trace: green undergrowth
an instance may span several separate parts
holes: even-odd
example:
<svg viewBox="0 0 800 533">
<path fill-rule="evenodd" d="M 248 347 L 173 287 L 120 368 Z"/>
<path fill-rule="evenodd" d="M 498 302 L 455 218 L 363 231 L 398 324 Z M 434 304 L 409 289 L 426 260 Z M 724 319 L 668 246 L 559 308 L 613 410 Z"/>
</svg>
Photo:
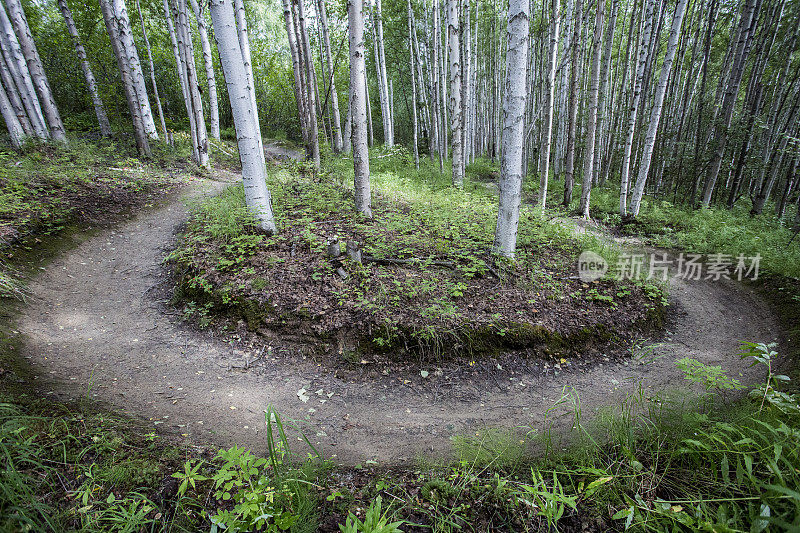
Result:
<svg viewBox="0 0 800 533">
<path fill-rule="evenodd" d="M 635 219 L 622 220 L 619 214 L 619 191 L 611 186 L 594 190 L 592 194 L 592 215 L 608 224 L 615 226 L 624 234 L 647 237 L 653 245 L 668 248 L 676 248 L 699 254 L 726 254 L 735 259 L 741 254 L 747 257 L 761 256 L 760 271 L 793 278 L 800 278 L 800 237 L 789 243 L 794 234 L 792 219 L 795 213 L 794 208 L 790 206 L 786 217 L 779 219 L 768 205 L 763 214 L 754 217 L 749 214 L 749 205 L 742 201 L 731 210 L 721 207 L 695 210 L 663 200 L 646 197 L 639 216 Z"/>
<path fill-rule="evenodd" d="M 108 141 L 91 142 L 72 139 L 68 147 L 46 144 L 29 144 L 21 153 L 0 148 L 0 249 L 5 250 L 4 256 L 7 260 L 9 247 L 15 243 L 27 249 L 38 244 L 37 238 L 59 232 L 71 224 L 108 221 L 135 206 L 140 206 L 152 201 L 156 195 L 175 187 L 180 181 L 177 174 L 196 173 L 197 169 L 187 168 L 188 146 L 179 139 L 174 147 L 153 143 L 154 157 L 146 162 L 137 158 L 133 149 L 125 144 Z M 0 263 L 0 297 L 18 296 L 22 294 L 21 282 L 11 269 Z"/>
<path fill-rule="evenodd" d="M 374 220 L 365 220 L 352 210 L 352 161 L 348 158 L 327 156 L 321 174 L 313 177 L 304 163 L 270 168 L 268 182 L 280 232 L 269 238 L 258 231 L 244 207 L 244 190 L 237 185 L 195 206 L 181 243 L 170 255 L 179 273 L 179 296 L 187 302 L 187 312 L 206 326 L 225 311 L 245 320 L 250 330 L 263 330 L 266 334 L 289 329 L 346 358 L 360 359 L 365 352 L 384 352 L 431 359 L 450 354 L 492 353 L 503 348 L 531 348 L 548 356 L 565 355 L 613 338 L 621 340 L 640 325 L 660 315 L 664 290 L 657 285 L 604 278 L 588 285 L 577 279 L 576 259 L 582 250 L 595 250 L 612 259 L 619 250 L 592 236 L 576 238 L 568 228 L 543 220 L 527 209 L 522 211 L 516 260 L 504 261 L 490 255 L 497 210 L 496 200 L 476 175 L 484 171 L 472 164 L 464 190 L 455 190 L 446 177 L 426 160 L 416 172 L 405 149 L 375 150 L 370 154 Z M 337 241 L 344 258 L 346 241 L 356 241 L 365 259 L 363 263 L 329 257 L 328 247 Z"/>
</svg>

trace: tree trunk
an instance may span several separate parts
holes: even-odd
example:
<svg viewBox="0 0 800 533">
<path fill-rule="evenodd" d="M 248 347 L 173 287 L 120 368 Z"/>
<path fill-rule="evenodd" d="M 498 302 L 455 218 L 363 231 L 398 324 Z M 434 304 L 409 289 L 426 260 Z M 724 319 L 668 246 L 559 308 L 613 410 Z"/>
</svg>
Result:
<svg viewBox="0 0 800 533">
<path fill-rule="evenodd" d="M 58 142 L 67 143 L 66 132 L 45 73 L 20 0 L 6 0 L 9 16 L 17 36 L 19 44 L 25 59 L 29 73 L 39 99 L 52 139 Z"/>
<path fill-rule="evenodd" d="M 663 63 L 656 91 L 651 115 L 639 168 L 639 173 L 632 194 L 630 208 L 632 217 L 638 216 L 651 162 L 660 120 L 666 88 L 674 59 L 686 7 L 688 0 L 678 0 L 675 11 L 668 41 L 666 54 Z"/>
<path fill-rule="evenodd" d="M 23 145 L 26 135 L 6 93 L 6 88 L 0 85 L 0 111 L 7 127 L 12 145 L 15 149 L 19 150 Z"/>
<path fill-rule="evenodd" d="M 150 70 L 151 85 L 152 85 L 159 115 L 160 122 L 165 141 L 167 137 L 167 131 L 163 109 L 156 81 L 154 69 L 154 65 L 151 48 L 147 34 L 144 19 L 139 0 L 136 0 L 136 6 L 139 14 L 142 31 L 147 53 Z M 59 0 L 63 2 L 65 0 Z"/>
<path fill-rule="evenodd" d="M 248 26 L 247 27 L 246 13 L 243 0 L 233 0 L 234 13 L 240 49 L 245 71 L 248 92 L 250 93 L 250 102 L 253 108 L 253 116 L 256 117 L 256 127 L 258 134 L 256 138 L 259 145 L 259 150 L 263 157 L 264 149 L 261 135 L 260 122 L 258 122 L 258 110 L 255 87 L 250 48 Z M 218 45 L 219 52 L 219 42 L 217 39 Z"/>
<path fill-rule="evenodd" d="M 126 61 L 141 113 L 141 117 L 146 133 L 151 140 L 157 140 L 158 136 L 149 101 L 145 82 L 138 54 L 133 37 L 132 28 L 124 0 L 112 0 L 113 10 L 116 19 L 119 37 L 122 48 L 126 56 Z"/>
<path fill-rule="evenodd" d="M 341 152 L 343 148 L 341 125 L 338 96 L 335 81 L 335 67 L 331 50 L 326 9 L 325 4 L 325 0 L 317 0 L 318 13 L 322 32 L 322 38 L 326 60 L 327 72 L 324 68 L 323 71 L 329 84 L 330 99 L 332 111 L 333 127 L 333 148 L 336 153 Z"/>
<path fill-rule="evenodd" d="M 266 166 L 256 106 L 252 99 L 253 93 L 249 85 L 251 79 L 248 75 L 246 65 L 250 64 L 241 45 L 242 39 L 247 39 L 246 34 L 242 36 L 242 28 L 238 27 L 234 11 L 233 0 L 210 0 L 210 10 L 214 31 L 230 102 L 238 144 L 246 203 L 258 222 L 261 229 L 270 234 L 274 234 L 277 230 L 272 211 L 271 196 L 266 184 Z"/>
<path fill-rule="evenodd" d="M 560 0 L 552 0 L 550 39 L 548 58 L 548 73 L 547 78 L 548 82 L 546 95 L 545 112 L 544 137 L 541 156 L 541 162 L 542 168 L 540 176 L 539 203 L 538 207 L 543 215 L 546 205 L 550 166 L 550 156 L 552 140 L 555 88 L 555 78 L 557 66 L 559 34 L 560 28 Z"/>
<path fill-rule="evenodd" d="M 367 218 L 372 218 L 369 167 L 369 154 L 367 142 L 366 75 L 364 32 L 363 0 L 348 0 L 347 4 L 349 28 L 350 68 L 350 107 L 352 119 L 352 143 L 354 167 L 354 185 L 355 207 L 357 211 Z"/>
<path fill-rule="evenodd" d="M 132 118 L 134 134 L 138 153 L 143 156 L 149 157 L 151 153 L 148 137 L 144 124 L 140 103 L 132 79 L 127 55 L 121 42 L 116 18 L 110 0 L 99 0 L 101 10 L 114 54 L 116 58 L 130 114 Z"/>
<path fill-rule="evenodd" d="M 627 135 L 624 146 L 621 174 L 620 197 L 620 215 L 624 218 L 627 214 L 627 200 L 629 184 L 629 175 L 633 142 L 639 107 L 642 97 L 642 90 L 645 68 L 648 58 L 649 49 L 648 45 L 653 24 L 654 0 L 647 0 L 647 6 L 644 21 L 644 27 L 640 41 L 640 53 L 637 65 L 637 75 L 634 86 L 628 122 Z"/>
<path fill-rule="evenodd" d="M 459 10 L 459 0 L 447 0 L 448 24 L 449 85 L 449 91 L 448 110 L 450 114 L 452 178 L 453 185 L 458 188 L 463 187 L 464 172 L 462 152 L 463 148 L 461 132 L 462 124 L 461 74 L 460 57 L 460 49 Z"/>
<path fill-rule="evenodd" d="M 187 114 L 192 118 L 192 137 L 194 145 L 195 160 L 200 166 L 209 167 L 208 143 L 207 132 L 199 88 L 199 82 L 197 74 L 193 44 L 187 9 L 186 0 L 173 0 L 173 11 L 176 27 L 178 46 L 181 58 L 183 72 L 185 76 L 185 83 L 188 90 L 188 99 L 186 99 Z"/>
<path fill-rule="evenodd" d="M 95 111 L 102 137 L 111 137 L 113 134 L 106 111 L 98 90 L 96 81 L 87 58 L 87 55 L 83 46 L 71 13 L 65 0 L 58 0 L 58 4 L 65 21 L 67 28 L 72 40 L 75 50 L 80 62 L 81 67 Z"/>
<path fill-rule="evenodd" d="M 294 93 L 298 110 L 298 117 L 302 134 L 305 142 L 307 142 L 307 125 L 305 105 L 305 90 L 303 84 L 303 80 L 300 63 L 300 52 L 298 48 L 294 18 L 292 13 L 291 0 L 283 0 L 282 4 L 290 54 L 292 61 L 294 80 Z"/>
<path fill-rule="evenodd" d="M 516 246 L 521 198 L 524 131 L 524 120 L 527 96 L 526 85 L 526 67 L 528 62 L 529 4 L 528 0 L 510 0 L 508 11 L 508 29 L 507 76 L 503 106 L 504 118 L 502 148 L 499 207 L 493 249 L 494 253 L 507 257 L 514 257 Z"/>
<path fill-rule="evenodd" d="M 568 208 L 572 200 L 574 182 L 575 140 L 577 131 L 578 85 L 580 38 L 582 11 L 582 0 L 576 0 L 573 16 L 574 20 L 573 35 L 570 43 L 571 51 L 571 66 L 568 113 L 569 121 L 566 144 L 566 158 L 564 174 L 564 192 L 563 205 Z"/>
<path fill-rule="evenodd" d="M 749 49 L 749 44 L 752 38 L 755 14 L 760 0 L 745 0 L 745 6 L 741 17 L 739 37 L 722 104 L 722 119 L 715 125 L 713 146 L 715 147 L 708 175 L 705 182 L 702 200 L 702 206 L 706 207 L 710 205 L 712 195 L 719 173 L 727 144 L 730 125 Z"/>
<path fill-rule="evenodd" d="M 316 109 L 317 105 L 315 75 L 313 64 L 313 56 L 310 45 L 305 17 L 304 0 L 295 0 L 298 11 L 298 27 L 300 34 L 300 42 L 301 50 L 305 58 L 304 62 L 306 70 L 308 104 L 309 128 L 309 141 L 306 152 L 307 158 L 312 161 L 316 170 L 319 170 L 320 166 L 319 138 L 317 120 L 317 114 Z"/>
<path fill-rule="evenodd" d="M 211 135 L 215 140 L 220 141 L 220 126 L 218 96 L 211 45 L 208 35 L 205 18 L 202 9 L 197 0 L 190 0 L 192 9 L 196 18 L 202 51 L 208 89 Z"/>
<path fill-rule="evenodd" d="M 599 97 L 601 53 L 601 48 L 604 18 L 605 0 L 599 0 L 597 5 L 592 51 L 593 55 L 589 85 L 588 121 L 586 132 L 584 154 L 584 169 L 582 181 L 582 188 L 580 206 L 580 213 L 584 218 L 589 219 L 589 208 L 591 191 L 593 180 L 595 149 L 595 143 Z"/>
<path fill-rule="evenodd" d="M 417 99 L 417 88 L 415 67 L 413 43 L 413 34 L 412 17 L 413 13 L 411 0 L 408 0 L 407 4 L 408 14 L 408 23 L 409 39 L 408 44 L 410 61 L 410 65 L 412 89 L 412 139 L 415 168 L 419 170 L 418 134 Z"/>
<path fill-rule="evenodd" d="M 49 133 L 26 65 L 22 53 L 10 22 L 1 3 L 0 4 L 0 48 L 2 59 L 0 63 L 0 76 L 10 102 L 26 135 L 44 139 L 49 139 Z"/>
</svg>

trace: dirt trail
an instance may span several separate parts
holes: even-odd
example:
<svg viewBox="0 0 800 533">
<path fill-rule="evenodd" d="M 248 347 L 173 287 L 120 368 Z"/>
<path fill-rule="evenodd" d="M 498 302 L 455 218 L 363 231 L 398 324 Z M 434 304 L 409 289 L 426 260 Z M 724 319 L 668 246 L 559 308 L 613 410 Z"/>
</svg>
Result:
<svg viewBox="0 0 800 533">
<path fill-rule="evenodd" d="M 573 365 L 533 372 L 505 369 L 474 379 L 453 380 L 447 375 L 414 376 L 378 375 L 372 380 L 341 378 L 317 364 L 294 357 L 267 357 L 184 327 L 157 288 L 167 275 L 161 260 L 187 215 L 184 200 L 219 191 L 226 184 L 208 181 L 195 184 L 176 197 L 88 240 L 57 257 L 30 283 L 31 296 L 16 324 L 25 339 L 25 356 L 39 373 L 40 389 L 56 396 L 89 396 L 153 423 L 155 429 L 188 435 L 193 442 L 247 446 L 264 451 L 264 410 L 269 403 L 285 416 L 306 422 L 308 438 L 321 444 L 324 455 L 347 465 L 374 459 L 382 464 L 412 461 L 416 456 L 444 454 L 450 449 L 452 435 L 473 433 L 487 427 L 546 429 L 545 418 L 566 429 L 573 423 L 568 405 L 547 413 L 566 387 L 573 387 L 580 398 L 584 417 L 615 403 L 640 387 L 648 395 L 671 391 L 674 398 L 695 394 L 673 362 L 686 355 L 721 367 L 747 383 L 759 378 L 737 358 L 739 340 L 774 341 L 779 329 L 764 300 L 740 284 L 673 281 L 671 292 L 673 306 L 663 342 L 625 364 L 607 362 L 589 367 Z M 304 387 L 310 399 L 302 403 L 297 392 Z"/>
</svg>

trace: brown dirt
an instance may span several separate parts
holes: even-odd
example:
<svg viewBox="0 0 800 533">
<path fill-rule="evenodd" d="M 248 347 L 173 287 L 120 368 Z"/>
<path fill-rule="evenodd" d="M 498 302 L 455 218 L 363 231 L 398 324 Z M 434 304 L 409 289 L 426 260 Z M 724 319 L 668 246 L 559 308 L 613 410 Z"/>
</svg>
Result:
<svg viewBox="0 0 800 533">
<path fill-rule="evenodd" d="M 182 200 L 216 192 L 226 183 L 202 181 L 130 220 L 96 234 L 50 262 L 30 284 L 30 296 L 16 323 L 24 339 L 23 354 L 38 373 L 34 389 L 50 396 L 73 398 L 87 396 L 154 423 L 154 429 L 187 436 L 192 442 L 247 446 L 258 452 L 264 452 L 264 409 L 271 403 L 283 416 L 299 421 L 312 441 L 320 444 L 324 455 L 343 465 L 375 460 L 383 464 L 406 463 L 421 455 L 441 455 L 449 452 L 453 435 L 474 433 L 488 427 L 544 431 L 552 425 L 558 430 L 568 430 L 574 421 L 569 401 L 552 408 L 567 390 L 579 396 L 584 419 L 638 391 L 649 397 L 661 394 L 680 400 L 698 394 L 673 363 L 686 355 L 717 366 L 748 384 L 761 377 L 737 357 L 739 340 L 772 341 L 778 337 L 778 325 L 765 301 L 742 284 L 671 281 L 671 308 L 663 340 L 642 343 L 650 348 L 636 351 L 630 361 L 556 365 L 538 364 L 490 368 L 485 361 L 466 371 L 432 367 L 427 378 L 365 366 L 363 375 L 340 374 L 309 359 L 289 357 L 242 342 L 201 334 L 184 325 L 157 289 L 169 274 L 161 263 L 187 213 Z M 307 390 L 307 403 L 297 397 L 301 388 Z"/>
</svg>

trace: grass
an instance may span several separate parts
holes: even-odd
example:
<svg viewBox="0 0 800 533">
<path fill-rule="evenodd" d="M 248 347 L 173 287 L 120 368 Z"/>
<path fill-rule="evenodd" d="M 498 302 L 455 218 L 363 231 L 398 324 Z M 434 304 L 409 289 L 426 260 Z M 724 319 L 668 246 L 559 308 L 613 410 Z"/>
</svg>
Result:
<svg viewBox="0 0 800 533">
<path fill-rule="evenodd" d="M 655 245 L 668 248 L 676 248 L 699 254 L 723 253 L 735 258 L 742 254 L 747 257 L 761 256 L 761 268 L 763 272 L 793 278 L 800 278 L 800 243 L 797 239 L 789 245 L 794 232 L 789 217 L 793 215 L 791 207 L 786 218 L 779 220 L 769 208 L 761 216 L 751 217 L 748 207 L 740 203 L 731 210 L 721 207 L 696 210 L 648 197 L 644 201 L 640 215 L 636 220 L 621 221 L 618 210 L 618 190 L 609 187 L 592 190 L 592 215 L 604 222 L 616 226 L 624 233 L 646 237 Z"/>
<path fill-rule="evenodd" d="M 330 349 L 342 355 L 385 352 L 409 358 L 431 359 L 454 354 L 491 353 L 501 347 L 522 348 L 533 347 L 562 356 L 588 341 L 607 340 L 607 324 L 613 319 L 620 338 L 662 305 L 662 288 L 606 278 L 590 286 L 577 279 L 575 264 L 581 250 L 599 250 L 612 259 L 618 249 L 593 236 L 575 236 L 567 225 L 550 223 L 529 210 L 522 211 L 516 261 L 503 261 L 491 255 L 494 222 L 497 216 L 496 199 L 480 179 L 490 165 L 484 161 L 471 164 L 464 190 L 453 189 L 447 176 L 426 160 L 416 172 L 407 151 L 399 147 L 390 150 L 374 149 L 370 157 L 374 220 L 364 220 L 352 210 L 352 165 L 348 158 L 325 156 L 322 175 L 312 178 L 304 163 L 270 168 L 268 180 L 279 229 L 274 237 L 261 236 L 244 208 L 243 190 L 238 185 L 196 206 L 181 244 L 171 255 L 180 273 L 181 296 L 194 303 L 192 308 L 244 316 L 250 329 L 288 327 L 330 344 Z M 329 257 L 328 247 L 336 241 L 343 250 L 346 241 L 355 241 L 370 262 L 361 264 Z M 580 314 L 582 327 L 565 326 L 575 314 Z M 342 324 L 356 324 L 346 334 L 342 342 Z"/>
<path fill-rule="evenodd" d="M 125 144 L 107 141 L 91 142 L 72 139 L 68 147 L 31 143 L 21 153 L 0 148 L 0 250 L 25 250 L 40 244 L 42 237 L 60 232 L 72 224 L 109 221 L 135 206 L 144 205 L 181 182 L 180 174 L 191 173 L 198 174 L 199 170 L 188 163 L 189 145 L 179 134 L 174 148 L 155 142 L 153 159 L 145 161 L 136 158 L 133 149 Z M 21 298 L 24 294 L 23 282 L 18 274 L 4 262 L 0 262 L 0 298 Z"/>
</svg>

